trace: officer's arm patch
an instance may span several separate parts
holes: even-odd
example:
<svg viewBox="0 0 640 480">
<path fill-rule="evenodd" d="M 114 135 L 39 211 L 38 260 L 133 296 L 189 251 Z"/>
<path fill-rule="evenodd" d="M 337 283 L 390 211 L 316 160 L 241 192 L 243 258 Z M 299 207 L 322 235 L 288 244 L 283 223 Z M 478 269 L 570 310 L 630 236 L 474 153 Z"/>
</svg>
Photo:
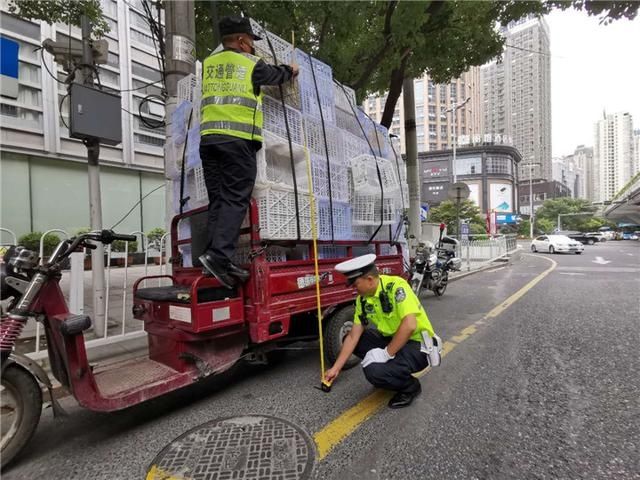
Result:
<svg viewBox="0 0 640 480">
<path fill-rule="evenodd" d="M 406 293 L 403 287 L 399 287 L 396 291 L 395 294 L 395 299 L 398 304 L 406 299 Z"/>
</svg>

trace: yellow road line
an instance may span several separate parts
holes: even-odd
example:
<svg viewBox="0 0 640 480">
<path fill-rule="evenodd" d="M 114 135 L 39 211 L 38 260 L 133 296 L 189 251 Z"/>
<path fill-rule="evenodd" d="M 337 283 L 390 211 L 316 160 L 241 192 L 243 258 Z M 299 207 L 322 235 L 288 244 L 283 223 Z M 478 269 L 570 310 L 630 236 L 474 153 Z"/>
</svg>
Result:
<svg viewBox="0 0 640 480">
<path fill-rule="evenodd" d="M 376 391 L 335 419 L 314 435 L 314 439 L 317 446 L 319 460 L 322 460 L 329 452 L 333 448 L 356 429 L 362 423 L 379 410 L 391 397 L 394 393 L 384 390 L 376 390 Z"/>
<path fill-rule="evenodd" d="M 332 421 L 313 436 L 317 447 L 318 459 L 323 460 L 330 452 L 337 445 L 354 431 L 365 421 L 381 409 L 394 393 L 383 390 L 377 390 Z M 543 272 L 484 316 L 482 320 L 477 321 L 461 330 L 458 335 L 452 337 L 450 341 L 445 341 L 443 345 L 442 357 L 446 356 L 462 342 L 478 331 L 475 325 L 479 326 L 488 325 L 484 320 L 496 317 L 519 299 L 552 271 L 558 264 L 554 261 L 546 257 L 535 257 L 543 258 L 552 262 L 552 266 Z M 415 373 L 414 376 L 420 378 L 431 370 L 428 366 L 425 370 Z"/>
</svg>

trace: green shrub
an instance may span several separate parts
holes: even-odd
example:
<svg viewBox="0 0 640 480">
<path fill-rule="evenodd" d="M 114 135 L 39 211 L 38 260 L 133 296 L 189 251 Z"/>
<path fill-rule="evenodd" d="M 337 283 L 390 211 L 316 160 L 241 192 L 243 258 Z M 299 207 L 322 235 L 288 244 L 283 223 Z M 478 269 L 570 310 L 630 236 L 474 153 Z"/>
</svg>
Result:
<svg viewBox="0 0 640 480">
<path fill-rule="evenodd" d="M 31 232 L 20 237 L 17 244 L 33 251 L 39 253 L 40 245 L 40 239 L 42 236 L 43 232 Z M 44 249 L 43 252 L 44 256 L 49 256 L 60 242 L 60 238 L 56 234 L 50 233 L 44 239 L 43 245 Z"/>
<path fill-rule="evenodd" d="M 148 246 L 157 250 L 161 249 L 160 248 L 160 243 L 162 236 L 164 236 L 166 232 L 163 228 L 158 227 L 153 229 L 147 233 Z"/>
<path fill-rule="evenodd" d="M 128 253 L 133 253 L 137 252 L 138 248 L 138 242 L 136 241 L 126 242 L 122 240 L 114 240 L 111 245 L 111 252 L 125 252 L 126 243 L 129 243 L 128 249 Z"/>
</svg>

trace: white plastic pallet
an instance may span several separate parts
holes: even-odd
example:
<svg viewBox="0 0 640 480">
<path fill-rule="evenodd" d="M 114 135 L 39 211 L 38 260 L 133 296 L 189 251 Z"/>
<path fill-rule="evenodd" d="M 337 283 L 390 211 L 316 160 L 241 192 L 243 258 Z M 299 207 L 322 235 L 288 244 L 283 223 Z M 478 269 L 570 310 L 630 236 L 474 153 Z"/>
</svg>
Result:
<svg viewBox="0 0 640 480">
<path fill-rule="evenodd" d="M 268 188 L 254 189 L 253 195 L 258 205 L 260 221 L 260 236 L 264 239 L 297 239 L 297 217 L 294 191 L 288 189 L 272 187 Z M 301 238 L 310 240 L 312 236 L 309 194 L 298 192 L 298 198 Z"/>
<path fill-rule="evenodd" d="M 351 205 L 345 202 L 332 201 L 331 204 L 328 199 L 316 199 L 318 226 L 318 238 L 321 240 L 346 240 L 350 239 L 352 226 L 351 217 Z M 330 215 L 333 211 L 333 217 Z M 332 228 L 333 230 L 333 239 L 332 236 Z"/>
<path fill-rule="evenodd" d="M 305 145 L 311 152 L 317 154 L 326 158 L 327 150 L 331 162 L 344 162 L 344 152 L 342 142 L 342 132 L 334 126 L 325 124 L 324 133 L 326 133 L 326 148 L 325 145 L 325 136 L 323 133 L 323 128 L 321 122 L 305 115 L 304 120 L 304 132 L 306 141 Z"/>
<path fill-rule="evenodd" d="M 263 127 L 264 131 L 285 139 L 289 138 L 285 122 L 285 116 L 282 102 L 271 97 L 265 96 L 263 99 Z M 303 144 L 302 127 L 302 116 L 299 111 L 289 106 L 285 106 L 287 114 L 287 119 L 292 142 L 299 144 Z"/>
</svg>

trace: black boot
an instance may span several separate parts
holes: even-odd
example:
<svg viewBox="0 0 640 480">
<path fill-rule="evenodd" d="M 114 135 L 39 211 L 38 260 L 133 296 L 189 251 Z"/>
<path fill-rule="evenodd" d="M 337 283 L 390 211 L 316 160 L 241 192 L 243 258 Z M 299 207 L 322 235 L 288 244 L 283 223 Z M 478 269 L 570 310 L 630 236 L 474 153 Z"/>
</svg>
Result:
<svg viewBox="0 0 640 480">
<path fill-rule="evenodd" d="M 397 409 L 401 408 L 408 407 L 413 401 L 421 392 L 421 385 L 419 381 L 414 378 L 414 386 L 408 391 L 404 391 L 398 392 L 389 400 L 388 406 L 393 409 Z"/>
<path fill-rule="evenodd" d="M 227 288 L 231 289 L 236 286 L 236 281 L 230 274 L 227 269 L 225 269 L 219 266 L 211 255 L 207 253 L 205 253 L 198 258 L 206 270 L 208 272 L 216 278 L 221 284 Z"/>
<path fill-rule="evenodd" d="M 250 277 L 250 272 L 237 266 L 233 263 L 229 263 L 228 273 L 234 277 L 242 283 L 245 283 Z"/>
</svg>

